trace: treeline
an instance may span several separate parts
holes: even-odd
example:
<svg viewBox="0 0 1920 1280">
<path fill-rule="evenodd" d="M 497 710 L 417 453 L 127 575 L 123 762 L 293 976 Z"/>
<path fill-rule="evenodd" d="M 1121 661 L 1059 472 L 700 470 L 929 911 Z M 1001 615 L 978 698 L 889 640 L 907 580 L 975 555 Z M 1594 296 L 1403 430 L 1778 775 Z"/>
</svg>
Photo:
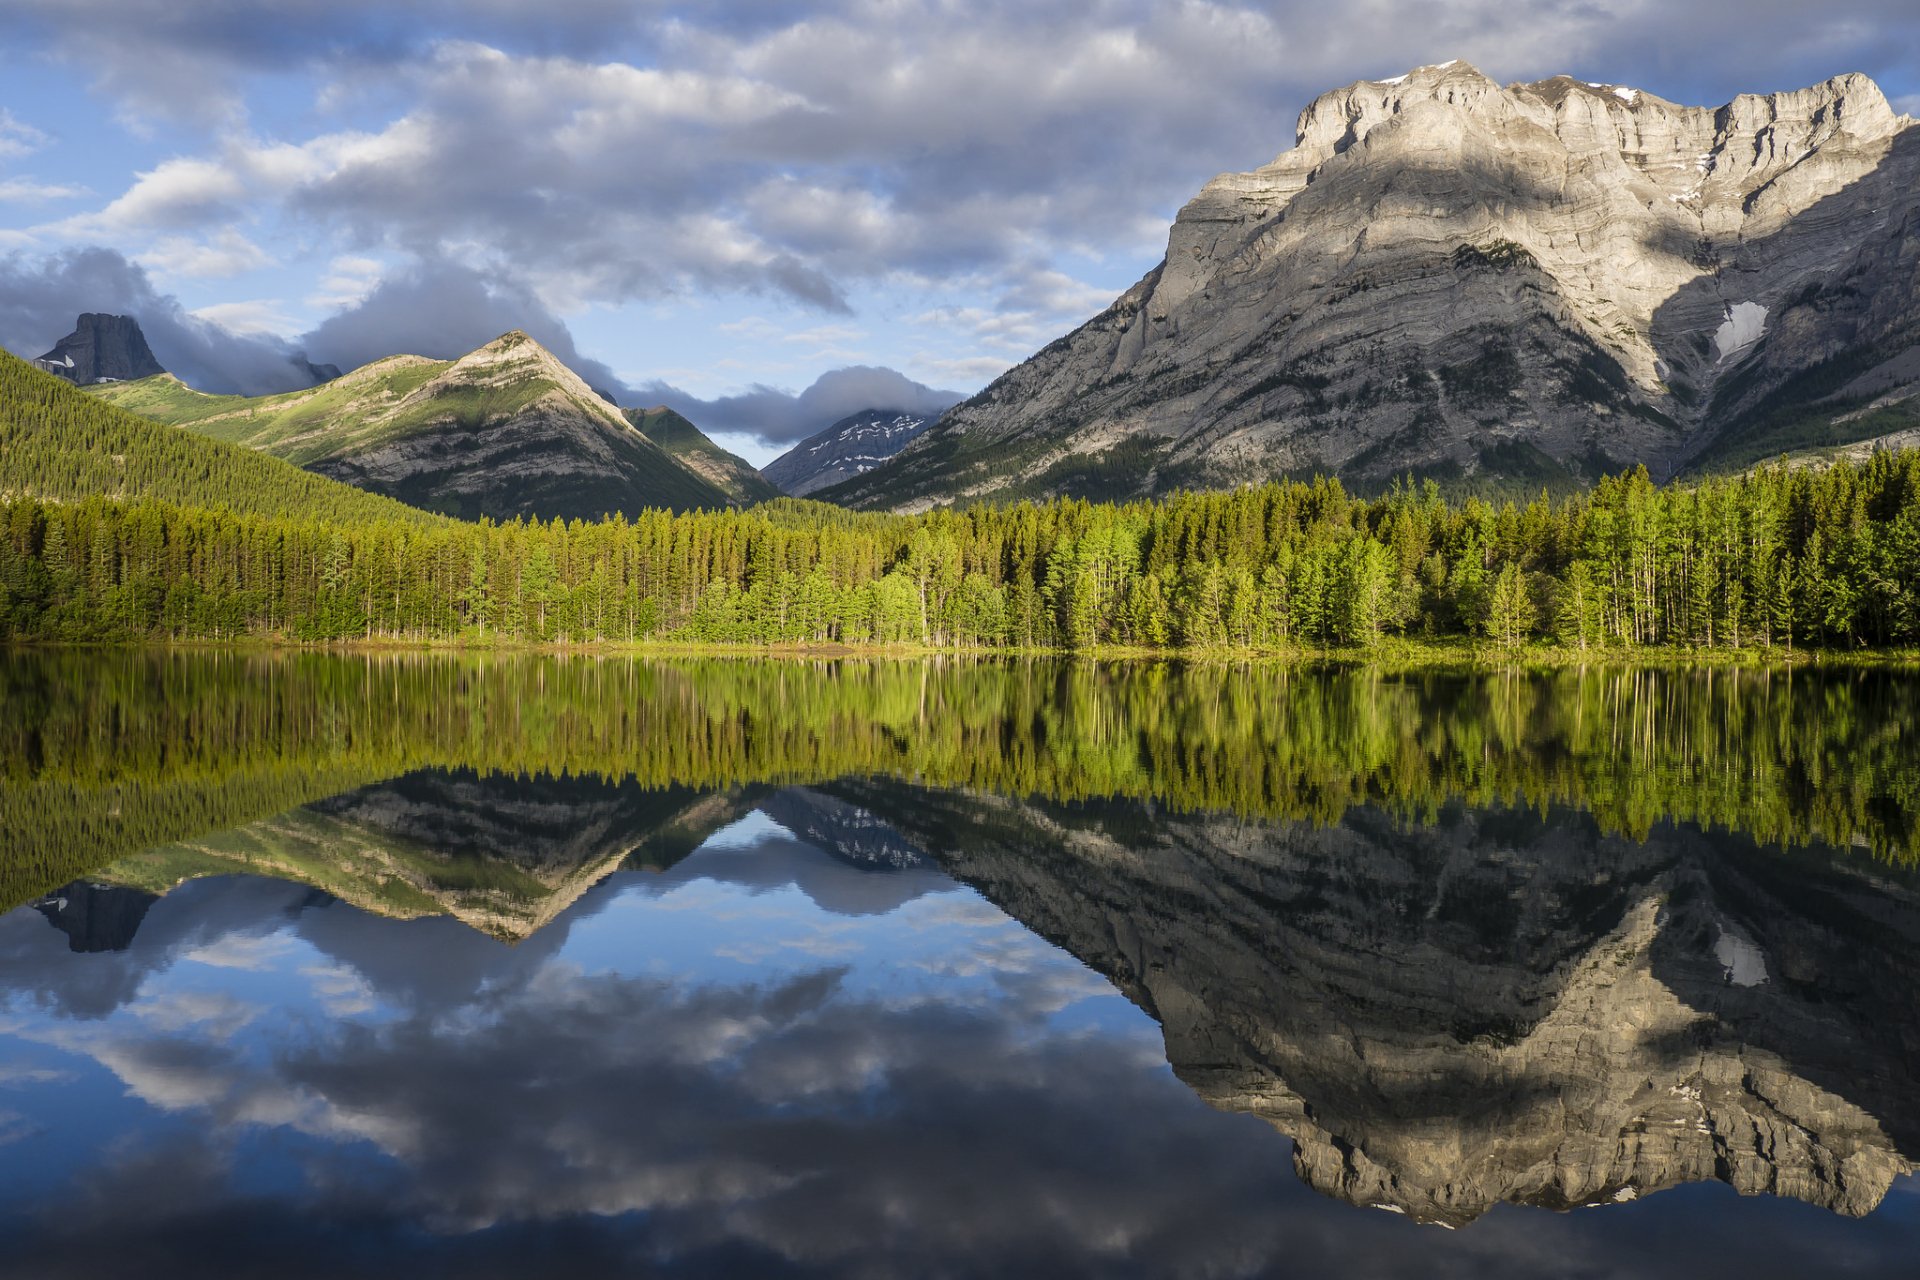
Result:
<svg viewBox="0 0 1920 1280">
<path fill-rule="evenodd" d="M 1763 844 L 1859 844 L 1900 863 L 1920 856 L 1920 781 L 1912 767 L 1920 725 L 1920 683 L 1894 671 L 1848 667 L 1666 670 L 1592 667 L 1543 674 L 1386 672 L 1374 667 L 975 660 L 794 662 L 403 655 L 74 652 L 0 657 L 0 887 L 17 902 L 142 849 L 247 824 L 340 791 L 426 767 L 635 780 L 652 789 L 816 785 L 850 777 L 889 777 L 927 786 L 1059 801 L 1144 800 L 1179 810 L 1332 824 L 1362 805 L 1426 823 L 1448 806 L 1565 806 L 1591 812 L 1601 829 L 1640 838 L 1668 820 L 1739 832 Z"/>
<path fill-rule="evenodd" d="M 1824 469 L 1776 469 L 1685 487 L 1656 487 L 1640 469 L 1558 502 L 1447 504 L 1431 484 L 1361 500 L 1330 479 L 1109 506 L 1074 500 L 858 519 L 814 504 L 784 502 L 744 512 L 642 515 L 596 522 L 473 524 L 414 518 L 281 517 L 151 503 L 9 501 L 0 507 L 0 638 L 92 641 L 279 637 L 306 641 L 451 639 L 479 643 L 624 642 L 652 639 L 759 644 L 915 644 L 934 647 L 1363 648 L 1386 636 L 1486 636 L 1509 645 L 1543 637 L 1577 649 L 1650 646 L 1848 648 L 1920 644 L 1920 453 L 1900 452 Z"/>
</svg>

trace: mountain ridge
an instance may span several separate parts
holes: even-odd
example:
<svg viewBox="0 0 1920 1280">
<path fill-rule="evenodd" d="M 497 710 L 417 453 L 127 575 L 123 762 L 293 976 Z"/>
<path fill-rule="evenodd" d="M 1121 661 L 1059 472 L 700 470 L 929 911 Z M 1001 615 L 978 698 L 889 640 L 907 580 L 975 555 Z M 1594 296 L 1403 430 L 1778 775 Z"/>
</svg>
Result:
<svg viewBox="0 0 1920 1280">
<path fill-rule="evenodd" d="M 844 417 L 798 443 L 760 470 L 761 475 L 789 496 L 803 498 L 870 471 L 905 448 L 934 422 L 936 415 L 889 408 L 870 408 Z"/>
<path fill-rule="evenodd" d="M 513 330 L 452 361 L 402 354 L 379 359 L 312 389 L 256 398 L 210 396 L 167 376 L 90 388 L 97 397 L 155 419 L 278 456 L 318 473 L 425 509 L 463 518 L 596 518 L 658 506 L 680 510 L 741 505 L 739 498 L 663 448 L 542 345 L 520 330 Z"/>
<path fill-rule="evenodd" d="M 1165 259 L 1104 311 L 964 401 L 895 458 L 829 495 L 854 505 L 914 510 L 944 502 L 1057 494 L 1131 496 L 1325 471 L 1372 483 L 1409 471 L 1445 478 L 1506 470 L 1578 481 L 1640 461 L 1663 473 L 1740 462 L 1806 444 L 1846 444 L 1920 421 L 1920 295 L 1913 262 L 1920 215 L 1920 132 L 1865 75 L 1844 75 L 1796 92 L 1742 96 L 1719 108 L 1680 107 L 1646 91 L 1561 77 L 1507 87 L 1456 61 L 1324 93 L 1300 114 L 1294 147 L 1263 167 L 1213 178 L 1176 216 Z"/>
</svg>

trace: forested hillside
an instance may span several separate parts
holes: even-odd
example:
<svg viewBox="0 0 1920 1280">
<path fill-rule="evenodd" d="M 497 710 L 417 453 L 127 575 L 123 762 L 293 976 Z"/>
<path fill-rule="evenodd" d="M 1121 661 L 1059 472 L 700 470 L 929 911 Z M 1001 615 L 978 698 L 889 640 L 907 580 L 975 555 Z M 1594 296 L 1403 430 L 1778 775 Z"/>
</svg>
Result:
<svg viewBox="0 0 1920 1280">
<path fill-rule="evenodd" d="M 0 496 L 68 502 L 89 498 L 147 499 L 249 514 L 344 522 L 378 520 L 418 523 L 435 518 L 388 498 L 366 493 L 252 451 L 141 418 L 99 400 L 5 352 L 0 352 Z"/>
<path fill-rule="evenodd" d="M 1385 636 L 1483 636 L 1512 646 L 1543 636 L 1575 649 L 1654 646 L 1737 648 L 1906 646 L 1920 643 L 1920 453 L 1881 454 L 1862 466 L 1766 471 L 1691 487 L 1656 488 L 1640 469 L 1560 502 L 1446 504 L 1431 484 L 1361 501 L 1327 479 L 1113 506 L 1074 501 L 862 518 L 808 504 L 678 515 L 658 510 L 601 522 L 424 523 L 411 511 L 344 523 L 159 504 L 8 502 L 0 535 L 0 635 L 23 639 L 130 640 L 245 637 L 595 643 L 649 639 L 740 643 L 1092 648 L 1103 645 L 1264 650 L 1370 646 Z"/>
</svg>

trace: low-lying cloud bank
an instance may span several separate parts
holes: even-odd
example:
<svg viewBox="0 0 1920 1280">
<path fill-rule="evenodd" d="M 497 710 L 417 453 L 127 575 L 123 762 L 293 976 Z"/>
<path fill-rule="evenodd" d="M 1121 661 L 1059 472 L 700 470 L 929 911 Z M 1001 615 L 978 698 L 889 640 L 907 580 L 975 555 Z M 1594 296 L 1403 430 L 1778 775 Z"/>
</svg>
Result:
<svg viewBox="0 0 1920 1280">
<path fill-rule="evenodd" d="M 511 329 L 524 329 L 593 385 L 622 398 L 628 389 L 604 364 L 581 355 L 568 328 L 524 286 L 445 261 L 428 260 L 387 276 L 366 298 L 292 339 L 262 332 L 238 333 L 188 312 L 175 297 L 155 290 L 145 269 L 114 250 L 82 247 L 36 258 L 17 253 L 0 259 L 0 345 L 26 358 L 41 354 L 72 329 L 76 315 L 90 310 L 135 316 L 161 364 L 195 388 L 212 393 L 258 395 L 302 388 L 310 383 L 299 359 L 350 369 L 398 352 L 444 359 L 456 358 Z"/>
<path fill-rule="evenodd" d="M 759 384 L 738 395 L 701 399 L 660 381 L 643 384 L 634 392 L 642 403 L 667 405 L 706 430 L 750 435 L 769 446 L 790 446 L 846 417 L 871 408 L 934 415 L 966 398 L 959 392 L 931 388 L 887 367 L 852 366 L 827 372 L 798 394 Z"/>
</svg>

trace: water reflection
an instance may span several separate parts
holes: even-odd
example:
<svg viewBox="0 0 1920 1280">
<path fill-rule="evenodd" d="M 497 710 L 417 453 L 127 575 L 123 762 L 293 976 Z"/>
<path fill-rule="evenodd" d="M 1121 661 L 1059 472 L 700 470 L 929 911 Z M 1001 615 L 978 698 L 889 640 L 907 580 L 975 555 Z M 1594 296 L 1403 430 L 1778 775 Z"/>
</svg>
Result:
<svg viewBox="0 0 1920 1280">
<path fill-rule="evenodd" d="M 1748 820 L 1718 832 L 1621 800 L 1627 770 L 1547 684 L 1513 695 L 1531 709 L 1507 727 L 1455 707 L 1397 727 L 1335 718 L 1376 743 L 1247 763 L 1220 744 L 1273 744 L 1314 722 L 1302 707 L 1359 706 L 1354 674 L 1243 689 L 1209 675 L 1160 678 L 1172 721 L 1130 675 L 998 671 L 918 681 L 919 713 L 894 704 L 906 676 L 887 672 L 823 742 L 764 708 L 756 724 L 696 675 L 653 673 L 667 704 L 699 707 L 723 762 L 646 771 L 499 769 L 441 705 L 363 719 L 328 703 L 229 752 L 173 701 L 199 735 L 184 758 L 120 769 L 68 720 L 6 774 L 17 834 L 58 786 L 87 798 L 80 831 L 171 829 L 175 839 L 100 860 L 0 917 L 0 1224 L 20 1274 L 214 1275 L 272 1264 L 278 1274 L 741 1273 L 1004 1274 L 1536 1274 L 1573 1255 L 1618 1274 L 1904 1274 L 1920 1232 L 1912 1163 L 1920 1147 L 1920 888 L 1899 857 L 1899 727 L 1845 679 L 1816 687 L 1831 742 L 1881 743 L 1850 801 L 1738 786 L 1734 774 L 1808 777 L 1814 750 L 1774 748 L 1809 712 L 1804 685 L 1764 717 L 1765 689 L 1655 685 L 1689 713 L 1653 720 L 1679 736 L 1647 757 L 1703 770 Z M 1866 849 L 1756 843 L 1768 824 L 1872 824 Z M 366 742 L 386 722 L 428 725 L 454 763 L 404 768 L 413 752 Z M 183 830 L 325 777 L 353 783 L 225 830 Z M 1485 686 L 1374 683 L 1408 712 L 1451 692 L 1503 706 Z M 1216 711 L 1209 738 L 1201 703 L 1276 694 L 1273 713 Z M 632 727 L 603 729 L 598 762 L 651 741 Z M 1079 783 L 994 790 L 978 780 L 1018 773 Z M 1706 741 L 1748 743 L 1742 759 L 1706 764 Z M 1201 794 L 1263 796 L 1260 806 L 1185 804 Z M 971 752 L 955 756 L 906 735 L 914 724 Z M 1738 703 L 1739 735 L 1696 721 Z M 1486 794 L 1530 779 L 1532 808 Z M 66 864 L 15 857 L 16 882 Z M 270 740 L 316 771 L 274 770 Z M 652 705 L 605 713 L 654 724 Z M 557 724 L 534 700 L 513 716 Z"/>
</svg>

